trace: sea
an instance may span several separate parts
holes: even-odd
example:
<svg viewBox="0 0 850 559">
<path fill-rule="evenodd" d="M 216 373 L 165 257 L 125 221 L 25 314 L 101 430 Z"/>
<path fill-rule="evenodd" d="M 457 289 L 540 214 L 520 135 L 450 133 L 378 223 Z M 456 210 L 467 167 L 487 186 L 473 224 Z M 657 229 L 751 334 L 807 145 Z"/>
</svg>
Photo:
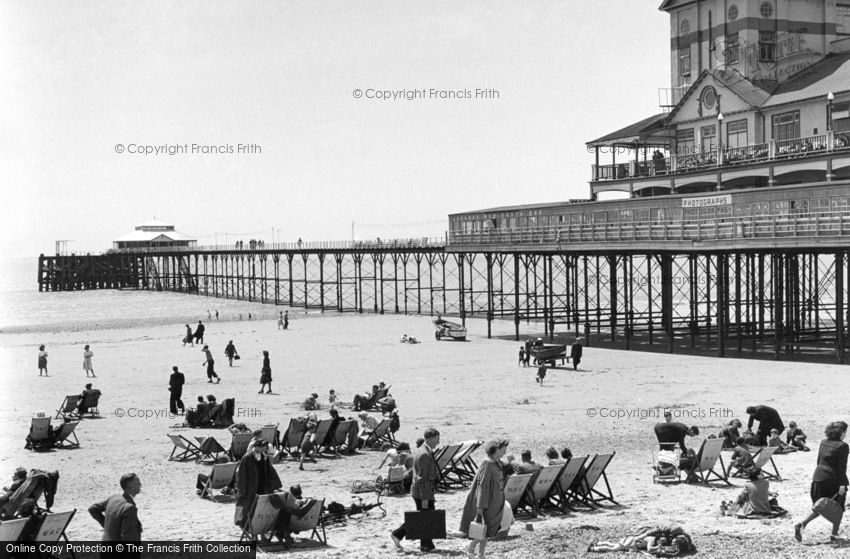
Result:
<svg viewBox="0 0 850 559">
<path fill-rule="evenodd" d="M 38 262 L 35 258 L 0 258 L 0 334 L 12 334 L 32 332 L 58 332 L 195 323 L 199 320 L 215 320 L 215 313 L 218 309 L 220 320 L 237 320 L 260 319 L 274 319 L 284 307 L 266 304 L 178 293 L 135 290 L 95 290 L 64 292 L 39 292 L 37 280 Z"/>
</svg>

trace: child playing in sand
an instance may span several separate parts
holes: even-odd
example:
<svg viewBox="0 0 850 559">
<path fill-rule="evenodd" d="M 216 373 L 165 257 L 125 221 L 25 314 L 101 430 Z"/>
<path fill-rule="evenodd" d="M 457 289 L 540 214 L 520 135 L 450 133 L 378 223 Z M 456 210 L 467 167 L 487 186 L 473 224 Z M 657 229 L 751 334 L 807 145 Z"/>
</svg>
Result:
<svg viewBox="0 0 850 559">
<path fill-rule="evenodd" d="M 523 346 L 520 346 L 518 356 L 518 366 L 524 366 L 525 364 L 525 350 Z"/>
<path fill-rule="evenodd" d="M 734 450 L 731 457 L 731 464 L 737 468 L 738 470 L 735 475 L 742 476 L 749 470 L 753 468 L 754 464 L 752 455 L 745 441 L 744 437 L 738 437 Z"/>
<path fill-rule="evenodd" d="M 329 391 L 328 402 L 330 406 L 334 406 L 337 404 L 338 398 L 335 392 L 335 389 L 330 389 Z"/>
<path fill-rule="evenodd" d="M 544 380 L 546 376 L 547 370 L 545 366 L 539 366 L 536 378 L 536 382 L 537 382 L 542 386 Z"/>
<path fill-rule="evenodd" d="M 768 442 L 768 447 L 778 447 L 774 454 L 784 454 L 794 452 L 796 452 L 798 449 L 794 447 L 783 442 L 780 437 L 779 431 L 776 429 L 772 429 Z"/>
<path fill-rule="evenodd" d="M 798 449 L 807 452 L 811 450 L 806 444 L 807 435 L 797 426 L 796 422 L 790 421 L 788 430 L 786 432 L 786 443 Z"/>
</svg>

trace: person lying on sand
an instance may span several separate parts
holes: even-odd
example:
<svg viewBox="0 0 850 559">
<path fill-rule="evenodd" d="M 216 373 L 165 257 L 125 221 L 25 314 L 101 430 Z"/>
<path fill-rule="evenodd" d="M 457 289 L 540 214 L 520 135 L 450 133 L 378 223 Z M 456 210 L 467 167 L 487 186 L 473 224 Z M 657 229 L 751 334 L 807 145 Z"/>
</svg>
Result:
<svg viewBox="0 0 850 559">
<path fill-rule="evenodd" d="M 689 537 L 680 526 L 657 526 L 640 528 L 636 533 L 623 537 L 616 541 L 604 541 L 594 540 L 587 548 L 587 552 L 609 552 L 613 551 L 642 552 L 650 555 L 671 557 L 686 554 L 696 550 Z"/>
<path fill-rule="evenodd" d="M 780 437 L 778 430 L 772 428 L 770 437 L 768 440 L 768 446 L 773 447 L 778 447 L 774 454 L 785 454 L 795 452 L 799 449 L 783 442 Z"/>
</svg>

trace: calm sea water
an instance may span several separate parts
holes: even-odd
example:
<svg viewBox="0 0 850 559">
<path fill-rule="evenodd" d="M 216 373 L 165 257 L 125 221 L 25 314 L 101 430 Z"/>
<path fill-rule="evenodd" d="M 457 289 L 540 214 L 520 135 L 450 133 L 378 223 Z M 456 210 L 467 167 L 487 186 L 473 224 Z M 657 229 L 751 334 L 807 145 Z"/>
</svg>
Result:
<svg viewBox="0 0 850 559">
<path fill-rule="evenodd" d="M 208 318 L 207 310 L 213 315 L 218 308 L 220 320 L 238 320 L 240 313 L 245 321 L 249 312 L 256 319 L 276 317 L 281 307 L 238 301 L 164 292 L 153 292 L 122 290 L 96 290 L 76 292 L 39 292 L 37 282 L 37 258 L 1 258 L 0 263 L 0 334 L 33 331 L 71 331 L 128 326 L 141 326 L 162 324 L 191 323 Z"/>
</svg>

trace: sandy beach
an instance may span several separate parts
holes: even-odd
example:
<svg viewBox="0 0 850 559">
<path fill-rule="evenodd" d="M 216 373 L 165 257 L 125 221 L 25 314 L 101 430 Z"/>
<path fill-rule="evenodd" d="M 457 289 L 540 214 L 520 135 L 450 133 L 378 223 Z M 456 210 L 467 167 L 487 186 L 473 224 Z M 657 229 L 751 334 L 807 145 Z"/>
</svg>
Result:
<svg viewBox="0 0 850 559">
<path fill-rule="evenodd" d="M 195 494 L 195 477 L 210 466 L 167 461 L 172 446 L 166 435 L 176 431 L 189 438 L 213 434 L 227 447 L 230 437 L 226 430 L 176 429 L 181 420 L 167 417 L 170 366 L 178 365 L 187 378 L 183 399 L 189 407 L 199 394 L 236 399 L 236 420 L 254 428 L 279 421 L 283 427 L 300 412 L 300 402 L 313 391 L 325 402 L 331 387 L 347 401 L 379 380 L 391 385 L 402 415 L 398 440 L 413 442 L 427 426 L 438 427 L 444 443 L 504 437 L 510 440 L 509 453 L 518 456 L 526 448 L 542 463 L 547 446 L 569 446 L 575 456 L 616 451 L 607 476 L 620 505 L 597 512 L 519 520 L 506 540 L 493 542 L 488 550 L 493 557 L 582 557 L 591 539 L 615 539 L 636 527 L 671 521 L 681 524 L 692 536 L 701 556 L 747 557 L 768 556 L 788 557 L 843 556 L 843 551 L 827 544 L 828 523 L 816 520 L 807 530 L 804 546 L 793 541 L 793 523 L 810 509 L 808 490 L 824 425 L 829 421 L 848 418 L 846 366 L 695 357 L 587 348 L 579 371 L 565 368 L 550 370 L 543 387 L 533 381 L 537 369 L 517 367 L 517 342 L 486 338 L 484 321 L 469 320 L 469 342 L 436 341 L 428 317 L 363 315 L 307 314 L 295 311 L 289 331 L 279 331 L 274 320 L 208 322 L 206 341 L 213 351 L 222 384 L 207 385 L 200 347 L 181 346 L 182 324 L 88 331 L 7 334 L 0 355 L 0 418 L 3 422 L 0 473 L 7 480 L 17 466 L 59 471 L 61 476 L 53 511 L 79 510 L 67 532 L 71 540 L 99 540 L 100 528 L 85 511 L 91 503 L 117 492 L 121 473 L 137 471 L 144 486 L 137 500 L 146 540 L 236 540 L 241 532 L 233 523 L 234 504 L 204 501 Z M 719 516 L 720 500 L 735 498 L 743 481 L 733 480 L 734 488 L 653 485 L 650 466 L 654 437 L 652 429 L 666 407 L 674 412 L 674 419 L 700 427 L 701 436 L 688 442 L 697 448 L 704 435 L 715 434 L 733 417 L 746 421 L 745 407 L 761 403 L 777 407 L 786 423 L 794 419 L 809 435 L 812 452 L 777 457 L 776 462 L 785 481 L 771 484 L 790 516 L 771 521 L 745 521 Z M 82 346 L 91 343 L 102 418 L 82 421 L 77 430 L 81 449 L 36 453 L 23 448 L 31 417 L 40 410 L 54 416 L 65 395 L 79 393 L 87 381 L 82 368 Z M 299 557 L 384 557 L 394 553 L 388 534 L 412 507 L 410 496 L 384 497 L 387 513 L 328 527 L 328 547 L 297 552 Z M 307 463 L 301 472 L 294 461 L 275 465 L 285 487 L 300 482 L 306 496 L 351 504 L 350 482 L 375 477 L 382 453 L 364 450 L 356 455 Z M 446 509 L 449 529 L 457 528 L 467 491 L 438 494 L 437 507 Z M 257 395 L 261 353 L 270 351 L 275 395 Z M 40 342 L 48 345 L 50 378 L 38 378 L 35 353 Z M 442 556 L 459 556 L 464 542 L 453 539 L 436 542 Z M 229 368 L 222 349 L 231 338 L 243 358 Z M 496 322 L 493 334 L 509 336 L 514 325 Z M 423 340 L 419 345 L 400 344 L 399 337 L 405 333 Z M 361 494 L 365 502 L 375 501 L 375 494 Z M 159 417 L 137 417 L 146 409 Z M 531 336 L 534 325 L 522 327 Z"/>
</svg>

